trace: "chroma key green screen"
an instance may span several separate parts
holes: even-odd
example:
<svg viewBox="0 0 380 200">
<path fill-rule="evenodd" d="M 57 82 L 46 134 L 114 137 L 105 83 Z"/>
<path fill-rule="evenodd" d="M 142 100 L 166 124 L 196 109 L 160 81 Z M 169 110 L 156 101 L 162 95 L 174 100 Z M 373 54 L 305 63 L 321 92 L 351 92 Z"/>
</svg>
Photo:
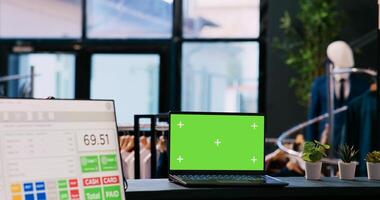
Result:
<svg viewBox="0 0 380 200">
<path fill-rule="evenodd" d="M 264 170 L 264 116 L 244 115 L 218 114 L 176 114 L 172 113 L 170 117 L 170 170 Z"/>
</svg>

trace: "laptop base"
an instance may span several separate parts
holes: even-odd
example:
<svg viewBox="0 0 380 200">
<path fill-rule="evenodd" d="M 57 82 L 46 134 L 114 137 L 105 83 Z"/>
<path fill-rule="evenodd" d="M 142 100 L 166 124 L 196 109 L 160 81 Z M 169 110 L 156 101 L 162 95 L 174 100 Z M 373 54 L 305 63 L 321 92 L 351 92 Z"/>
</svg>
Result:
<svg viewBox="0 0 380 200">
<path fill-rule="evenodd" d="M 169 175 L 169 180 L 177 184 L 187 187 L 271 187 L 275 186 L 279 187 L 283 187 L 289 184 L 278 179 L 265 175 Z"/>
</svg>

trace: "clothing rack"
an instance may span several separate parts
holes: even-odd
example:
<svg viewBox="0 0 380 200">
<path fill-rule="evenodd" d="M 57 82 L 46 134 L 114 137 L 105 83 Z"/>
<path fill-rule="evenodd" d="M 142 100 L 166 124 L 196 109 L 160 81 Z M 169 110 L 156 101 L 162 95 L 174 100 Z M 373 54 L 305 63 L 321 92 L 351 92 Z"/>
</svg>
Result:
<svg viewBox="0 0 380 200">
<path fill-rule="evenodd" d="M 149 130 L 151 139 L 150 147 L 151 153 L 151 178 L 157 178 L 156 168 L 157 166 L 157 158 L 156 160 L 157 154 L 156 145 L 155 141 L 157 140 L 157 132 L 159 131 L 163 131 L 164 126 L 157 126 L 157 122 L 160 121 L 164 120 L 168 123 L 169 117 L 168 113 L 163 113 L 165 114 L 160 114 L 152 115 L 148 114 L 144 115 L 135 115 L 134 118 L 134 125 L 133 129 L 134 137 L 135 148 L 134 151 L 135 161 L 134 165 L 135 169 L 134 174 L 135 172 L 135 179 L 139 179 L 140 177 L 140 146 L 138 145 L 140 141 L 139 142 L 140 135 L 142 131 L 143 130 L 148 132 L 146 128 L 149 126 Z M 140 120 L 142 119 L 149 119 L 150 121 L 150 125 L 143 125 L 142 127 L 140 124 Z"/>
<path fill-rule="evenodd" d="M 126 126 L 119 126 L 118 129 L 118 133 L 119 137 L 124 135 L 128 135 L 129 134 L 134 135 L 133 133 L 134 129 L 134 125 L 130 125 Z M 155 130 L 160 131 L 168 131 L 169 127 L 168 124 L 156 124 Z M 149 131 L 150 129 L 150 124 L 140 124 L 140 131 Z"/>
<path fill-rule="evenodd" d="M 361 68 L 336 68 L 334 63 L 330 61 L 326 63 L 326 74 L 328 78 L 328 86 L 327 84 L 328 96 L 328 120 L 330 137 L 329 138 L 329 142 L 331 142 L 330 138 L 334 138 L 334 130 L 335 114 L 334 109 L 335 107 L 334 102 L 335 94 L 334 96 L 335 88 L 335 84 L 334 75 L 343 74 L 359 73 L 363 73 L 368 75 L 372 77 L 377 77 L 377 72 L 373 70 Z"/>
<path fill-rule="evenodd" d="M 151 178 L 158 178 L 157 171 L 156 172 L 157 164 L 157 160 L 153 158 L 157 157 L 157 150 L 155 145 L 156 145 L 155 141 L 157 141 L 160 132 L 169 131 L 169 116 L 167 113 L 154 115 L 151 114 L 137 115 L 134 116 L 134 125 L 118 127 L 118 136 L 121 137 L 127 135 L 134 135 L 134 153 L 133 151 L 135 161 L 134 164 L 134 179 L 141 179 L 141 165 L 140 167 L 141 162 L 140 151 L 141 149 L 139 144 L 140 137 L 144 131 L 144 136 L 150 136 L 151 138 L 150 148 L 151 154 Z M 272 144 L 276 144 L 277 138 L 266 138 L 264 143 Z M 289 143 L 293 143 L 295 139 L 287 139 L 282 142 Z M 148 119 L 148 122 L 144 121 L 144 123 L 139 123 L 143 119 Z"/>
<path fill-rule="evenodd" d="M 347 106 L 339 107 L 341 108 L 334 109 L 334 105 L 332 100 L 332 108 L 330 104 L 329 109 L 327 113 L 324 114 L 304 122 L 292 127 L 279 135 L 277 142 L 277 146 L 283 151 L 288 154 L 292 156 L 301 157 L 301 153 L 288 148 L 283 144 L 286 139 L 292 135 L 305 128 L 306 127 L 323 120 L 329 117 L 329 123 L 333 123 L 334 115 L 343 112 L 347 110 Z M 368 69 L 353 68 L 341 69 L 335 69 L 328 66 L 328 75 L 330 78 L 337 74 L 352 73 L 362 73 L 367 74 L 372 77 L 376 77 L 378 74 L 376 71 Z M 339 159 L 331 158 L 322 158 L 322 162 L 333 165 L 337 165 Z M 332 85 L 328 85 L 329 92 L 334 98 L 334 82 L 332 82 Z M 330 137 L 332 137 L 333 132 L 330 132 Z"/>
</svg>

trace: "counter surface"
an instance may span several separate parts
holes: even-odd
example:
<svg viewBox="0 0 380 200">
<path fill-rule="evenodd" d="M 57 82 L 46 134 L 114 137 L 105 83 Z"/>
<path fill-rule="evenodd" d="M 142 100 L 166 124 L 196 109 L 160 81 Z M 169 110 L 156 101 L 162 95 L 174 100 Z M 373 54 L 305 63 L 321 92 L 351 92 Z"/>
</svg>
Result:
<svg viewBox="0 0 380 200">
<path fill-rule="evenodd" d="M 280 177 L 280 179 L 289 183 L 289 186 L 285 187 L 252 187 L 248 188 L 240 187 L 206 188 L 187 188 L 170 182 L 166 179 L 158 179 L 132 180 L 128 181 L 128 188 L 126 192 L 126 200 L 161 199 L 251 199 L 255 198 L 276 199 L 280 197 L 288 197 L 292 198 L 297 197 L 322 197 L 332 199 L 339 197 L 350 197 L 349 199 L 360 196 L 361 200 L 380 196 L 380 181 L 370 181 L 365 177 L 356 178 L 356 181 L 344 181 L 337 178 L 324 178 L 320 181 L 309 181 L 302 177 Z"/>
</svg>

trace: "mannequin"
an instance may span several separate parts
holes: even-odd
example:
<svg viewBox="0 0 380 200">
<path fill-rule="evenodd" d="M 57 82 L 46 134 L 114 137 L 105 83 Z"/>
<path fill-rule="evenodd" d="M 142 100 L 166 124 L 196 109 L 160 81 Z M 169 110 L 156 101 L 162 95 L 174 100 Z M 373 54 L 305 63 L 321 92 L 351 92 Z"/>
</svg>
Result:
<svg viewBox="0 0 380 200">
<path fill-rule="evenodd" d="M 344 67 L 342 68 L 353 67 L 354 65 L 354 59 L 352 50 L 348 44 L 346 42 L 342 41 L 336 41 L 332 43 L 327 47 L 327 56 L 335 65 L 335 67 Z"/>
<path fill-rule="evenodd" d="M 346 42 L 342 41 L 335 41 L 328 46 L 327 51 L 327 56 L 334 65 L 335 68 L 350 68 L 354 66 L 354 59 L 352 50 L 348 44 Z M 344 73 L 346 74 L 338 74 L 334 75 L 335 83 L 335 95 L 338 99 L 342 99 L 343 98 L 339 95 L 344 94 L 343 101 L 349 96 L 350 90 L 350 86 L 349 78 L 350 74 L 348 73 Z M 339 90 L 342 88 L 341 85 L 342 84 L 341 80 L 345 80 L 343 83 L 344 91 L 342 92 Z"/>
<path fill-rule="evenodd" d="M 334 94 L 334 101 L 335 109 L 346 105 L 351 101 L 368 90 L 370 86 L 370 81 L 365 77 L 355 74 L 338 74 L 334 76 L 335 83 Z M 313 81 L 311 95 L 311 101 L 308 110 L 308 119 L 311 119 L 327 112 L 328 105 L 327 104 L 327 95 L 328 97 L 327 88 L 328 78 L 324 75 L 319 77 L 318 77 Z M 342 41 L 335 41 L 328 46 L 326 54 L 329 60 L 334 63 L 335 69 L 349 68 L 354 66 L 354 59 L 352 50 L 346 42 Z M 325 130 L 327 121 L 326 120 L 312 125 L 307 128 L 305 136 L 306 140 L 320 140 L 322 132 Z M 344 114 L 335 114 L 334 132 L 332 140 L 333 141 L 332 148 L 337 148 L 339 144 L 344 121 Z"/>
</svg>

